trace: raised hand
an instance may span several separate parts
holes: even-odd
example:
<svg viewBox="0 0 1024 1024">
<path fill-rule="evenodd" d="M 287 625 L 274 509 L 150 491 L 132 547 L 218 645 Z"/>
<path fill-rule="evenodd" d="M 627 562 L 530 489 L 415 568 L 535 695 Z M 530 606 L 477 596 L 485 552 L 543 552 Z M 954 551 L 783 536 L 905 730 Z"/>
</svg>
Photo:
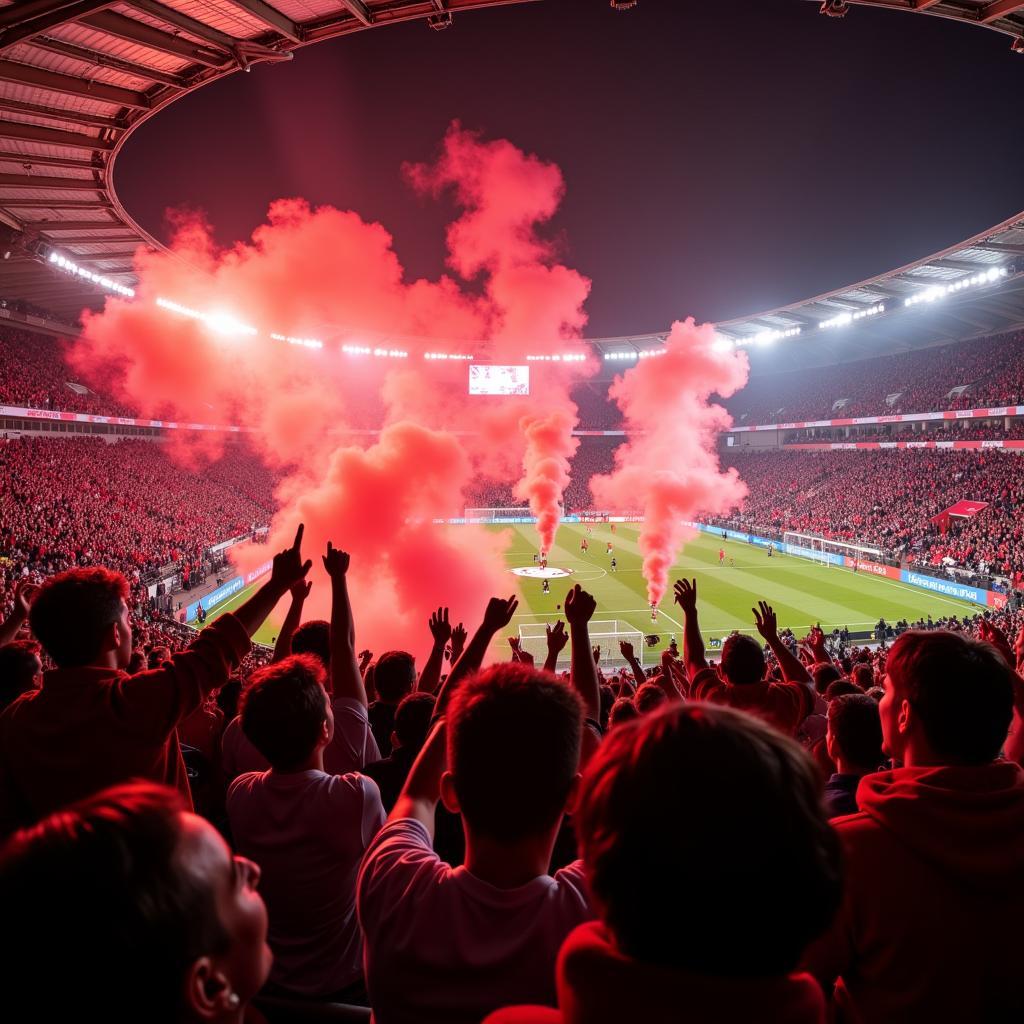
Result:
<svg viewBox="0 0 1024 1024">
<path fill-rule="evenodd" d="M 511 620 L 518 606 L 518 599 L 513 595 L 506 599 L 496 598 L 490 598 L 484 614 L 483 626 L 493 634 L 507 626 Z"/>
<path fill-rule="evenodd" d="M 531 667 L 535 666 L 535 660 L 532 654 L 522 648 L 520 638 L 516 637 L 509 637 L 509 644 L 513 651 L 514 660 Z"/>
<path fill-rule="evenodd" d="M 27 579 L 23 579 L 16 584 L 15 595 L 16 608 L 23 617 L 27 617 L 31 603 L 35 595 L 39 588 L 37 584 L 31 582 Z"/>
<path fill-rule="evenodd" d="M 764 601 L 758 601 L 758 608 L 752 610 L 757 630 L 764 640 L 770 644 L 778 640 L 777 616 L 772 606 Z"/>
<path fill-rule="evenodd" d="M 554 626 L 546 625 L 546 636 L 548 652 L 556 654 L 560 653 L 568 643 L 569 637 L 565 630 L 565 625 L 563 621 L 557 620 Z"/>
<path fill-rule="evenodd" d="M 304 580 L 300 579 L 291 585 L 290 592 L 293 600 L 302 603 L 308 596 L 312 586 L 312 580 Z"/>
<path fill-rule="evenodd" d="M 449 659 L 452 664 L 456 662 L 464 649 L 467 637 L 467 632 L 463 623 L 460 623 L 452 629 L 451 635 L 450 652 Z"/>
<path fill-rule="evenodd" d="M 697 609 L 697 579 L 690 581 L 683 579 L 677 581 L 674 586 L 674 600 L 681 608 L 685 614 L 695 614 Z"/>
<path fill-rule="evenodd" d="M 1016 668 L 1017 658 L 1004 632 L 990 620 L 982 619 L 979 625 L 979 637 L 989 643 L 997 649 L 1011 668 Z"/>
<path fill-rule="evenodd" d="M 452 628 L 449 621 L 449 609 L 445 607 L 439 607 L 436 612 L 431 614 L 428 625 L 434 641 L 434 646 L 439 649 L 443 648 L 448 642 L 452 635 Z"/>
<path fill-rule="evenodd" d="M 301 556 L 301 544 L 304 531 L 304 524 L 300 524 L 297 530 L 294 541 L 292 546 L 274 556 L 272 565 L 271 584 L 277 587 L 280 594 L 289 589 L 296 583 L 305 578 L 312 565 L 311 559 L 303 562 Z"/>
<path fill-rule="evenodd" d="M 568 593 L 565 600 L 565 610 L 570 626 L 586 625 L 592 617 L 596 609 L 596 600 L 592 595 L 582 589 L 577 583 Z"/>
<path fill-rule="evenodd" d="M 592 652 L 594 660 L 595 665 L 600 665 L 601 649 L 600 644 L 593 647 Z"/>
<path fill-rule="evenodd" d="M 326 553 L 323 557 L 323 565 L 329 577 L 334 581 L 345 578 L 350 565 L 350 554 L 334 547 L 329 540 Z"/>
<path fill-rule="evenodd" d="M 635 655 L 633 645 L 627 641 L 620 641 L 619 646 L 620 652 L 625 659 L 630 662 L 634 661 Z"/>
</svg>

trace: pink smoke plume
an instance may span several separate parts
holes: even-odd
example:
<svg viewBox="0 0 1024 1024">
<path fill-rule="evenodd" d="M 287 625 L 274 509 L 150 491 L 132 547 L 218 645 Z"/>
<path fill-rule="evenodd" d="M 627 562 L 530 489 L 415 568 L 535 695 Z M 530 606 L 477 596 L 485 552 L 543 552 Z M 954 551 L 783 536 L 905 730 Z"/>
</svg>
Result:
<svg viewBox="0 0 1024 1024">
<path fill-rule="evenodd" d="M 598 505 L 625 510 L 642 510 L 645 518 L 638 537 L 650 604 L 659 604 L 668 586 L 668 574 L 690 530 L 683 522 L 699 515 L 725 512 L 744 498 L 747 490 L 734 468 L 722 473 L 716 448 L 716 434 L 732 424 L 725 409 L 709 400 L 714 393 L 725 399 L 745 385 L 749 370 L 746 355 L 723 346 L 711 325 L 697 326 L 692 318 L 674 324 L 662 355 L 640 361 L 613 382 L 610 392 L 624 414 L 629 440 L 616 450 L 614 472 L 591 479 L 591 488 Z"/>
<path fill-rule="evenodd" d="M 139 253 L 136 300 L 109 299 L 102 314 L 85 316 L 83 335 L 68 357 L 79 372 L 155 419 L 237 425 L 266 463 L 284 474 L 269 543 L 282 547 L 298 521 L 306 521 L 306 553 L 316 556 L 329 539 L 351 552 L 360 642 L 380 651 L 392 645 L 424 650 L 428 613 L 441 602 L 467 621 L 479 614 L 488 596 L 509 590 L 499 538 L 478 529 L 436 530 L 430 520 L 462 514 L 463 493 L 477 473 L 520 485 L 553 537 L 577 413 L 568 395 L 571 382 L 594 370 L 593 362 L 543 365 L 527 398 L 469 398 L 466 364 L 424 361 L 425 350 L 458 350 L 496 362 L 520 363 L 525 352 L 543 355 L 585 352 L 581 339 L 589 281 L 558 261 L 557 249 L 538 234 L 557 209 L 565 188 L 558 168 L 521 151 L 507 141 L 485 141 L 455 124 L 448 133 L 435 163 L 407 167 L 407 179 L 423 193 L 451 192 L 460 211 L 448 233 L 450 276 L 409 281 L 385 227 L 329 206 L 313 208 L 302 199 L 278 199 L 249 241 L 219 250 L 203 216 L 180 215 L 170 253 Z M 171 431 L 172 453 L 193 463 L 216 456 L 231 435 L 224 431 Z M 159 298 L 257 328 L 258 336 L 216 330 L 157 306 Z M 407 348 L 408 360 L 357 359 L 341 352 L 342 344 Z M 306 614 L 327 614 L 329 587 L 314 556 L 314 586 Z M 325 341 L 322 351 L 296 347 L 270 337 L 270 332 Z M 247 569 L 267 556 L 257 548 L 240 557 Z"/>
</svg>

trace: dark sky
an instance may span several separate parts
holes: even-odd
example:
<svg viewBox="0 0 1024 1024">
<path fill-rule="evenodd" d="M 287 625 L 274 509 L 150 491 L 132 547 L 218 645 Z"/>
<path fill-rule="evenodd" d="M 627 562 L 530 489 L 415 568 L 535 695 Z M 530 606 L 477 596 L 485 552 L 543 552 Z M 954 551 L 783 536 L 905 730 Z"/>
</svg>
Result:
<svg viewBox="0 0 1024 1024">
<path fill-rule="evenodd" d="M 443 228 L 451 208 L 413 196 L 400 179 L 402 161 L 430 159 L 452 119 L 559 163 L 567 180 L 567 198 L 553 228 L 564 238 L 566 262 L 592 277 L 590 336 L 659 331 L 680 315 L 718 321 L 796 300 L 881 272 L 951 244 L 1024 208 L 1024 133 L 1019 131 L 1024 58 L 1011 54 L 1009 37 L 935 18 L 856 8 L 842 21 L 825 18 L 806 0 L 642 0 L 633 12 L 613 13 L 606 0 L 547 0 L 538 3 L 459 15 L 453 28 L 437 34 L 419 22 L 380 29 L 298 50 L 291 64 L 258 67 L 209 86 L 169 107 L 130 139 L 115 168 L 119 196 L 140 223 L 163 238 L 165 207 L 181 203 L 206 209 L 222 242 L 247 237 L 274 198 L 293 195 L 350 209 L 387 226 L 410 276 L 435 276 L 443 270 Z"/>
</svg>

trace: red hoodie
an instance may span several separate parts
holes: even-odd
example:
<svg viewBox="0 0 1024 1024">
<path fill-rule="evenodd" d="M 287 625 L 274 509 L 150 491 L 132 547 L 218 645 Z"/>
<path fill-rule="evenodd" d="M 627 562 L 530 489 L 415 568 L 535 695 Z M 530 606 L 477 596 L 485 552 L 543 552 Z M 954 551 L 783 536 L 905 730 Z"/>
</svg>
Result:
<svg viewBox="0 0 1024 1024">
<path fill-rule="evenodd" d="M 837 977 L 836 998 L 839 1020 L 883 1024 L 1024 1020 L 1024 916 L 1024 771 L 1016 764 L 1000 761 L 985 766 L 904 768 L 865 776 L 856 795 L 862 812 L 832 821 L 845 846 L 847 883 L 844 905 L 831 931 L 808 952 L 807 964 L 828 991 Z"/>
<path fill-rule="evenodd" d="M 708 977 L 641 963 L 617 951 L 606 927 L 595 921 L 577 927 L 566 939 L 558 956 L 557 979 L 559 1010 L 543 1007 L 511 1007 L 487 1016 L 483 1024 L 756 1024 L 824 1024 L 824 999 L 817 983 L 808 973 L 756 979 Z"/>
</svg>

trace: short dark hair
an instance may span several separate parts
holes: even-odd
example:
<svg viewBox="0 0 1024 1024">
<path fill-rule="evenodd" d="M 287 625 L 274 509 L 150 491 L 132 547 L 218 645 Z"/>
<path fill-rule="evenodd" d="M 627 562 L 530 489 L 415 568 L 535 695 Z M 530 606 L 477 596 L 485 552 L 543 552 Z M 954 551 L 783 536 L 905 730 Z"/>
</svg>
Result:
<svg viewBox="0 0 1024 1024">
<path fill-rule="evenodd" d="M 806 946 L 830 925 L 841 899 L 841 858 L 838 837 L 830 827 L 823 807 L 819 775 L 809 756 L 792 740 L 747 714 L 713 705 L 673 703 L 655 714 L 611 731 L 587 766 L 574 821 L 589 882 L 620 950 L 639 961 L 708 975 L 737 977 L 786 974 L 795 968 Z M 700 879 L 697 884 L 665 884 L 665 878 Z"/>
<path fill-rule="evenodd" d="M 987 763 L 998 755 L 1006 739 L 1013 713 L 1013 672 L 992 645 L 945 630 L 912 630 L 903 633 L 893 644 L 886 663 L 886 672 L 895 685 L 900 696 L 907 700 L 920 720 L 927 739 L 937 754 L 953 763 L 975 765 Z"/>
<path fill-rule="evenodd" d="M 203 889 L 178 860 L 183 802 L 177 791 L 138 781 L 106 790 L 61 810 L 13 836 L 0 853 L 0 897 L 6 927 L 17 940 L 9 943 L 4 959 L 6 969 L 31 991 L 45 993 L 49 1020 L 89 1018 L 123 1024 L 141 1019 L 166 1024 L 183 1020 L 184 973 L 198 956 L 223 952 L 228 945 L 212 893 Z M 54 984 L 53 965 L 59 964 L 60 984 Z"/>
<path fill-rule="evenodd" d="M 848 679 L 841 678 L 830 683 L 824 695 L 826 700 L 830 702 L 844 695 L 851 695 L 863 693 L 863 690 L 859 686 Z"/>
<path fill-rule="evenodd" d="M 121 613 L 121 601 L 128 602 L 129 590 L 125 576 L 101 567 L 73 569 L 50 578 L 42 584 L 30 607 L 29 619 L 32 632 L 57 666 L 63 668 L 87 665 L 96 659 L 100 652 L 104 633 L 109 626 L 117 622 Z"/>
<path fill-rule="evenodd" d="M 519 664 L 503 663 L 483 671 L 456 691 L 449 708 L 448 743 L 449 762 L 463 818 L 472 830 L 503 843 L 539 835 L 560 821 L 578 768 L 583 714 L 580 700 L 574 690 L 548 674 Z"/>
<path fill-rule="evenodd" d="M 41 649 L 37 642 L 30 640 L 15 640 L 0 647 L 0 710 L 4 709 L 22 694 L 34 688 L 34 680 L 38 670 L 38 660 Z"/>
<path fill-rule="evenodd" d="M 883 761 L 881 719 L 877 702 L 865 693 L 850 693 L 838 696 L 830 702 L 827 711 L 828 726 L 840 755 L 858 768 L 868 771 L 874 771 Z"/>
<path fill-rule="evenodd" d="M 619 725 L 635 720 L 639 717 L 639 713 L 632 698 L 626 697 L 620 697 L 615 702 L 611 710 L 609 717 L 609 728 L 614 728 Z"/>
<path fill-rule="evenodd" d="M 404 697 L 397 707 L 394 718 L 394 731 L 400 745 L 411 750 L 417 750 L 422 747 L 426 739 L 436 703 L 435 695 L 425 692 L 415 692 Z"/>
<path fill-rule="evenodd" d="M 286 771 L 302 763 L 315 749 L 327 714 L 328 700 L 324 687 L 325 669 L 321 662 L 311 654 L 289 656 L 254 673 L 240 700 L 241 725 L 246 736 L 274 768 Z"/>
<path fill-rule="evenodd" d="M 413 656 L 409 652 L 395 650 L 386 652 L 379 657 L 376 663 L 374 675 L 374 688 L 380 699 L 386 703 L 397 704 L 406 695 L 412 692 L 416 684 L 415 663 Z"/>
<path fill-rule="evenodd" d="M 851 681 L 857 684 L 865 692 L 875 684 L 874 671 L 871 665 L 862 662 L 851 667 L 850 676 Z"/>
<path fill-rule="evenodd" d="M 311 620 L 301 624 L 294 632 L 291 643 L 291 653 L 296 654 L 310 654 L 318 657 L 325 667 L 330 666 L 330 624 L 324 620 Z"/>
<path fill-rule="evenodd" d="M 842 678 L 842 673 L 838 667 L 830 662 L 819 662 L 810 668 L 815 690 L 820 694 L 825 695 L 831 685 Z"/>
<path fill-rule="evenodd" d="M 660 708 L 668 699 L 664 689 L 656 682 L 645 682 L 638 688 L 633 700 L 634 705 L 638 713 L 642 715 L 648 714 Z"/>
<path fill-rule="evenodd" d="M 763 679 L 765 672 L 765 658 L 761 645 L 751 637 L 745 634 L 737 633 L 729 636 L 723 644 L 721 658 L 721 670 L 724 677 L 731 683 L 735 685 L 753 684 Z"/>
</svg>

